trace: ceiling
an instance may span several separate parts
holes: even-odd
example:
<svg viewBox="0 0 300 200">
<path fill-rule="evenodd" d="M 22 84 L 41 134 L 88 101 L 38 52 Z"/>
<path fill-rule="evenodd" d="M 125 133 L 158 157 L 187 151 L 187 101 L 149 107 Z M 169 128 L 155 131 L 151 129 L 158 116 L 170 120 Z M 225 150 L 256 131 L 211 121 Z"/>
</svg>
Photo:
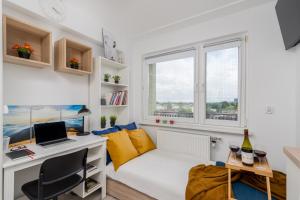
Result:
<svg viewBox="0 0 300 200">
<path fill-rule="evenodd" d="M 190 21 L 205 19 L 205 20 L 220 16 L 221 13 L 230 13 L 242 10 L 274 0 L 101 0 L 103 4 L 109 5 L 110 9 L 116 16 L 118 26 L 128 34 L 130 34 L 132 37 L 141 35 L 163 28 L 175 25 L 179 23 L 187 23 Z M 210 17 L 206 16 L 210 15 Z"/>
</svg>

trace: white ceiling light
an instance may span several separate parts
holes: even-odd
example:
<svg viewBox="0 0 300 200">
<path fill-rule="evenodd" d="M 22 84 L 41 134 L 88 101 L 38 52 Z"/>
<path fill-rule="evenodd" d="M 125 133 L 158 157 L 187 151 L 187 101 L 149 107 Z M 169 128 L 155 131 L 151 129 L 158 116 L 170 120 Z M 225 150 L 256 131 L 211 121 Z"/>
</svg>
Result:
<svg viewBox="0 0 300 200">
<path fill-rule="evenodd" d="M 65 10 L 65 5 L 63 1 L 64 0 L 40 0 L 40 6 L 45 15 L 51 20 L 56 22 L 60 22 L 64 20 L 65 16 L 66 8 Z"/>
</svg>

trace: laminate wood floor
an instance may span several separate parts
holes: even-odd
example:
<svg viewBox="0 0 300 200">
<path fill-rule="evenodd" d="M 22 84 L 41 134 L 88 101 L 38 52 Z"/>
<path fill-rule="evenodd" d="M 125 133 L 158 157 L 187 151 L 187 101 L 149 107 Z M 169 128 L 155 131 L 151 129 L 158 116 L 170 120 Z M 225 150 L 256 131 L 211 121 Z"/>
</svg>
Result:
<svg viewBox="0 0 300 200">
<path fill-rule="evenodd" d="M 79 197 L 73 194 L 66 194 L 61 196 L 57 199 L 60 200 L 83 200 L 83 199 Z M 85 200 L 100 200 L 101 198 L 101 192 L 99 191 L 97 191 L 95 192 L 89 196 L 85 198 L 84 199 Z M 116 198 L 109 196 L 108 196 L 103 200 L 117 200 Z M 28 198 L 24 197 L 20 198 L 16 199 L 18 200 L 28 200 Z"/>
</svg>

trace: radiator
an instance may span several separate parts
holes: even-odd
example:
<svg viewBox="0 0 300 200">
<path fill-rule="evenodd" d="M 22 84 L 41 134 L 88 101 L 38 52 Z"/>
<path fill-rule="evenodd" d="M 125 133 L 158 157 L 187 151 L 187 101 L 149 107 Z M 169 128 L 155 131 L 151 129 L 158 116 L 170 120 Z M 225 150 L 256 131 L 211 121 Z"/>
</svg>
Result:
<svg viewBox="0 0 300 200">
<path fill-rule="evenodd" d="M 199 157 L 201 160 L 206 161 L 210 161 L 210 136 L 194 134 L 195 133 L 182 132 L 170 130 L 158 130 L 157 133 L 157 148 L 161 150 L 169 151 L 177 153 L 182 153 L 191 155 Z"/>
</svg>

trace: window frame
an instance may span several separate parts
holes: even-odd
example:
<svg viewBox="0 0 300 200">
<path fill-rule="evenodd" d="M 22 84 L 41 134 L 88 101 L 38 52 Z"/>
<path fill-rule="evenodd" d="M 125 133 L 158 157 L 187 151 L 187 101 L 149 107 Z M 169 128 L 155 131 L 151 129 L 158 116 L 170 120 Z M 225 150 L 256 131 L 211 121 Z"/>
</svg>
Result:
<svg viewBox="0 0 300 200">
<path fill-rule="evenodd" d="M 247 117 L 246 92 L 246 84 L 247 80 L 246 71 L 246 58 L 247 52 L 246 50 L 247 34 L 236 34 L 228 37 L 224 37 L 212 40 L 208 40 L 204 42 L 199 42 L 192 45 L 184 46 L 148 54 L 142 56 L 142 106 L 141 112 L 142 120 L 142 124 L 152 124 L 156 126 L 155 119 L 159 118 L 161 120 L 166 120 L 175 119 L 176 127 L 181 128 L 179 127 L 185 128 L 191 126 L 200 130 L 207 130 L 207 126 L 211 130 L 220 130 L 220 127 L 227 128 L 231 130 L 236 130 L 236 128 L 243 128 L 247 126 L 247 122 L 246 115 Z M 171 52 L 181 51 L 188 48 L 195 48 L 194 84 L 194 119 L 183 118 L 159 117 L 149 115 L 148 107 L 149 87 L 149 69 L 145 58 Z M 206 119 L 206 62 L 205 49 L 208 46 L 228 46 L 228 43 L 233 43 L 235 42 L 239 42 L 239 58 L 238 87 L 238 121 L 220 120 L 214 120 Z M 164 125 L 161 122 L 159 125 Z"/>
<path fill-rule="evenodd" d="M 203 92 L 201 98 L 202 109 L 200 110 L 201 114 L 201 120 L 202 124 L 207 125 L 221 126 L 234 127 L 245 127 L 245 89 L 246 91 L 245 84 L 245 45 L 244 40 L 237 38 L 239 39 L 225 40 L 201 45 L 202 69 L 203 78 L 201 79 L 202 87 Z M 225 120 L 221 120 L 207 119 L 206 116 L 206 101 L 207 87 L 206 89 L 207 81 L 207 75 L 206 77 L 207 69 L 207 63 L 206 56 L 208 52 L 227 49 L 235 47 L 238 47 L 239 56 L 238 71 L 238 120 L 236 121 Z"/>
<path fill-rule="evenodd" d="M 190 45 L 181 48 L 173 49 L 169 51 L 165 51 L 149 54 L 143 56 L 143 60 L 142 77 L 143 77 L 142 84 L 142 113 L 143 121 L 150 122 L 154 122 L 158 118 L 161 120 L 171 120 L 171 119 L 176 121 L 176 124 L 186 124 L 197 123 L 199 120 L 199 103 L 198 86 L 199 78 L 198 76 L 199 72 L 198 68 L 199 64 L 198 47 L 194 45 Z M 155 56 L 159 57 L 160 55 L 167 54 L 175 54 L 179 52 L 189 51 L 193 50 L 194 52 L 194 56 L 193 54 L 194 60 L 194 107 L 193 118 L 189 118 L 175 117 L 177 118 L 158 116 L 150 115 L 148 106 L 149 104 L 149 65 L 146 60 L 149 57 Z"/>
</svg>

